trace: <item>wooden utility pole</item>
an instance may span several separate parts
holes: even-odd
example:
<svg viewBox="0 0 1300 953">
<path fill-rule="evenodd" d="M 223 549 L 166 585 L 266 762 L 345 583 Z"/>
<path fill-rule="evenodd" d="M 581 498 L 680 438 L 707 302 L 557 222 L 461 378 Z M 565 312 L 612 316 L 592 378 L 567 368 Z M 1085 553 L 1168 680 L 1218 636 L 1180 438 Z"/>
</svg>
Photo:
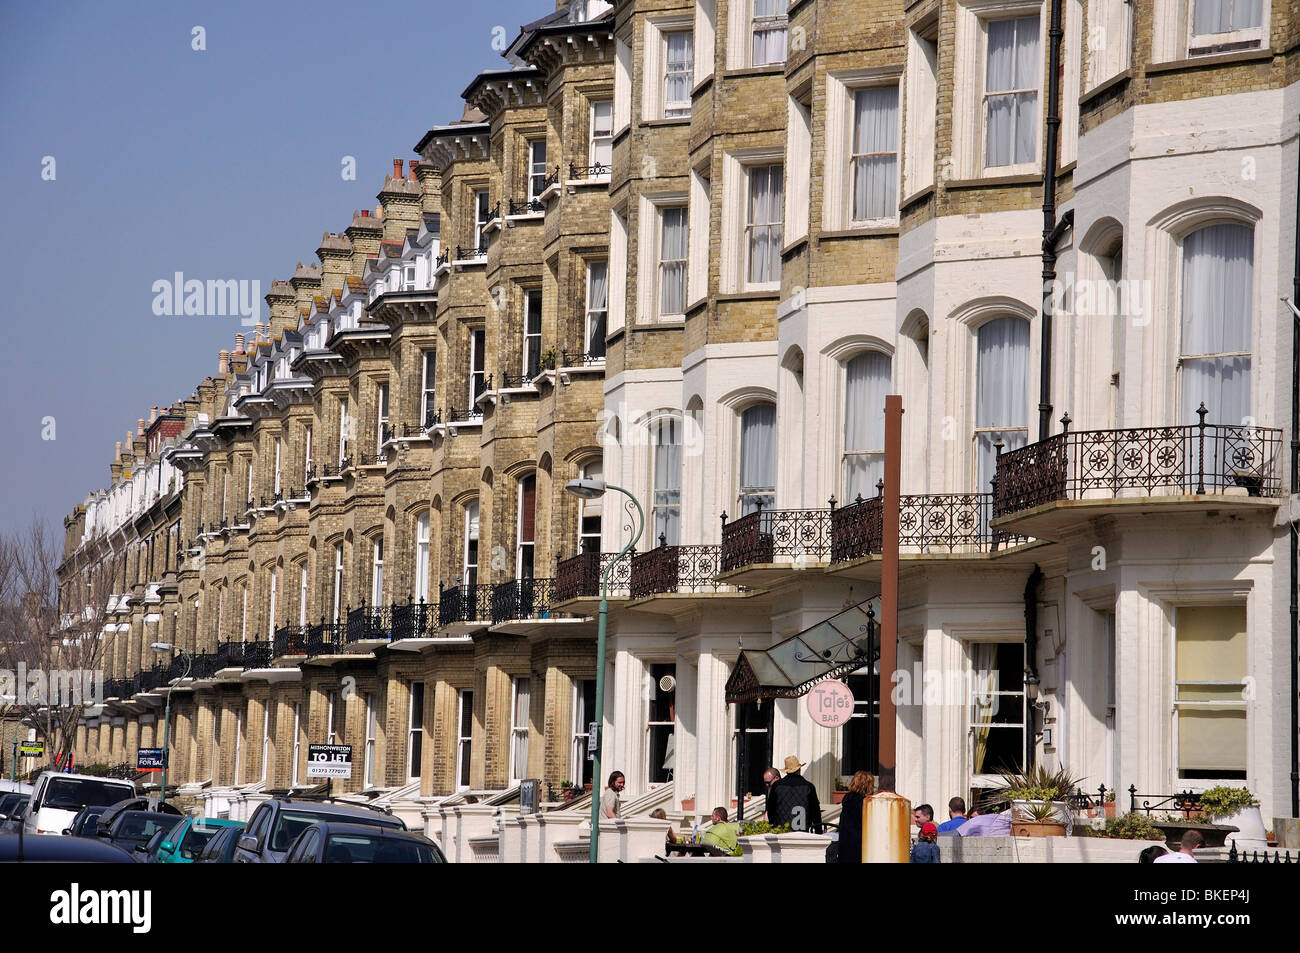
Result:
<svg viewBox="0 0 1300 953">
<path fill-rule="evenodd" d="M 899 581 L 899 521 L 901 462 L 901 424 L 903 412 L 901 395 L 888 395 L 885 399 L 885 437 L 884 482 L 881 517 L 882 521 L 882 570 L 881 593 L 882 622 L 879 673 L 881 688 L 879 702 L 879 791 L 894 791 L 896 784 L 896 750 L 897 714 L 892 692 L 893 674 L 897 666 L 898 605 Z"/>
</svg>

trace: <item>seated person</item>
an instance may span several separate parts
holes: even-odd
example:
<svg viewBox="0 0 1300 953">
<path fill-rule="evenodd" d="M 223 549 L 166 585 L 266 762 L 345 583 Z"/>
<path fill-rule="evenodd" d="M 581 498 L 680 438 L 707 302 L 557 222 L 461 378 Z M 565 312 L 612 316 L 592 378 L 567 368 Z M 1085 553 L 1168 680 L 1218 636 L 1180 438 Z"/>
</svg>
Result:
<svg viewBox="0 0 1300 953">
<path fill-rule="evenodd" d="M 716 807 L 713 811 L 711 817 L 712 824 L 703 835 L 702 842 L 712 849 L 709 853 L 716 853 L 722 856 L 742 857 L 743 851 L 737 842 L 740 832 L 739 824 L 728 821 L 728 813 L 726 807 Z"/>
</svg>

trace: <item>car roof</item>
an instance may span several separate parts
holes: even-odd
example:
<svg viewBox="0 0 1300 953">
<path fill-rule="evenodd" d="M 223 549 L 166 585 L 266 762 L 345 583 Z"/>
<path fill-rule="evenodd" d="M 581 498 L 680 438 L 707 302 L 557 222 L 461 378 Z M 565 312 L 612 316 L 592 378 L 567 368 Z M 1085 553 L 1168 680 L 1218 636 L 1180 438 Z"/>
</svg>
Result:
<svg viewBox="0 0 1300 953">
<path fill-rule="evenodd" d="M 192 817 L 187 819 L 192 826 L 204 828 L 244 827 L 246 822 L 220 818 L 198 817 Z"/>
<path fill-rule="evenodd" d="M 378 824 L 404 829 L 404 822 L 399 818 L 380 810 L 360 805 L 339 801 L 300 800 L 291 798 L 276 800 L 282 810 L 291 810 L 301 813 L 313 813 L 357 817 L 367 826 Z"/>
<path fill-rule="evenodd" d="M 0 779 L 0 795 L 11 793 L 19 793 L 30 794 L 34 792 L 34 787 L 31 783 L 12 781 L 4 779 Z"/>
<path fill-rule="evenodd" d="M 108 843 L 80 838 L 45 836 L 22 836 L 22 857 L 25 862 L 62 862 L 135 863 L 134 858 L 125 851 Z M 15 862 L 19 856 L 19 835 L 0 835 L 0 862 Z"/>
<path fill-rule="evenodd" d="M 135 790 L 135 783 L 131 780 L 94 775 L 69 773 L 55 770 L 47 770 L 42 772 L 37 781 L 47 775 L 57 778 L 95 781 L 127 786 Z"/>
<path fill-rule="evenodd" d="M 380 828 L 370 825 L 355 824 L 336 822 L 328 822 L 318 825 L 326 837 L 337 834 L 388 838 L 410 840 L 431 845 L 435 843 L 419 832 L 390 828 Z"/>
</svg>

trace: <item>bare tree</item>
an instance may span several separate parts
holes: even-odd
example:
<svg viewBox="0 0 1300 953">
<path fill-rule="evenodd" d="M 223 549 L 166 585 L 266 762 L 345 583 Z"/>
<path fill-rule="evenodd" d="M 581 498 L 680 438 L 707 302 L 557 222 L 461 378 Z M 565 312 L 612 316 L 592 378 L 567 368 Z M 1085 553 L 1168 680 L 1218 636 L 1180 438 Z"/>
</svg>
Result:
<svg viewBox="0 0 1300 953">
<path fill-rule="evenodd" d="M 113 590 L 112 559 L 94 563 L 86 554 L 76 554 L 64 567 L 58 536 L 44 522 L 34 521 L 26 530 L 0 535 L 0 670 L 0 714 L 35 731 L 37 740 L 44 742 L 47 760 L 66 763 L 76 741 L 76 730 L 91 706 L 102 701 L 102 673 L 106 642 L 104 628 L 106 603 Z"/>
</svg>

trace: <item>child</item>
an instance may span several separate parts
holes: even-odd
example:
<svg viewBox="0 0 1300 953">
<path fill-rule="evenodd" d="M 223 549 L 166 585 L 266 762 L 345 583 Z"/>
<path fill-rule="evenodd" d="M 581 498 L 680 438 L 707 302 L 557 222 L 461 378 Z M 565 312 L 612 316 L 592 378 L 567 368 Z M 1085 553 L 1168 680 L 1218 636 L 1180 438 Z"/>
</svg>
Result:
<svg viewBox="0 0 1300 953">
<path fill-rule="evenodd" d="M 910 863 L 940 863 L 940 851 L 936 842 L 937 838 L 937 826 L 932 822 L 927 822 L 922 825 L 918 840 L 911 849 L 910 858 Z"/>
</svg>

